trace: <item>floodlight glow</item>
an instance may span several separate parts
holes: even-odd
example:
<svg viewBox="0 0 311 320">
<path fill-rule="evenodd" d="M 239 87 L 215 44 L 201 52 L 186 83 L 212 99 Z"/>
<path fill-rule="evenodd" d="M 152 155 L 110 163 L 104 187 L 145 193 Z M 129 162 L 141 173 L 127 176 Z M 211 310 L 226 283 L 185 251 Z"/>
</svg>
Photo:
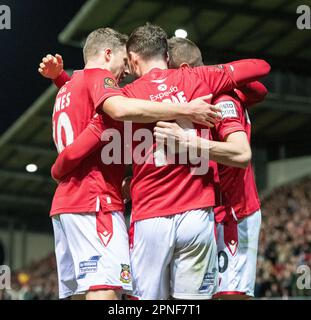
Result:
<svg viewBox="0 0 311 320">
<path fill-rule="evenodd" d="M 37 165 L 33 164 L 28 164 L 26 167 L 26 171 L 30 173 L 33 173 L 37 171 L 38 169 Z"/>
<path fill-rule="evenodd" d="M 188 34 L 187 31 L 186 31 L 182 29 L 177 29 L 175 32 L 175 36 L 181 38 L 186 38 Z"/>
</svg>

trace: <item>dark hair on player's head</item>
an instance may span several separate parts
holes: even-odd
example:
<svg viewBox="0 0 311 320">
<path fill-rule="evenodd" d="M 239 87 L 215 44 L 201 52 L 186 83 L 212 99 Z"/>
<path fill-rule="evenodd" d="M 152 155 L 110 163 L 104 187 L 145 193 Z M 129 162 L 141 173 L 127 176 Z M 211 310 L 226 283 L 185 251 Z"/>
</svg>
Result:
<svg viewBox="0 0 311 320">
<path fill-rule="evenodd" d="M 147 60 L 158 57 L 163 58 L 167 57 L 168 50 L 167 35 L 165 31 L 159 26 L 146 23 L 146 24 L 135 29 L 129 37 L 126 47 L 128 53 L 133 52 L 139 55 L 142 59 Z"/>
<path fill-rule="evenodd" d="M 203 63 L 202 56 L 201 52 L 197 45 L 190 40 L 185 38 L 173 37 L 168 40 L 169 50 L 169 68 L 179 68 L 182 63 L 187 63 L 191 67 L 195 67 L 204 65 Z"/>
<path fill-rule="evenodd" d="M 116 50 L 121 49 L 121 47 L 125 46 L 128 36 L 120 33 L 110 28 L 106 27 L 107 28 L 100 28 L 95 30 L 89 34 L 86 40 L 83 50 L 84 59 L 85 63 L 91 58 L 96 56 L 103 50 L 107 48 L 111 48 L 112 50 Z"/>
</svg>

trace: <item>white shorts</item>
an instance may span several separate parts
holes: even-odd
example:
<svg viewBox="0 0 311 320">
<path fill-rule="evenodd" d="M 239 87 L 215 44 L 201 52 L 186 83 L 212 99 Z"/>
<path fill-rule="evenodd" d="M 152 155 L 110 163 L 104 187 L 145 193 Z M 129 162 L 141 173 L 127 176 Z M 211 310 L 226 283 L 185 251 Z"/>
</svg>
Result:
<svg viewBox="0 0 311 320">
<path fill-rule="evenodd" d="M 105 213 L 100 212 L 92 214 L 61 214 L 52 218 L 55 238 L 55 249 L 58 273 L 59 291 L 59 295 L 60 299 L 66 298 L 73 295 L 83 294 L 89 291 L 102 290 L 132 290 L 129 256 L 129 248 L 128 235 L 124 219 L 123 213 L 119 212 Z"/>
<path fill-rule="evenodd" d="M 254 296 L 254 290 L 256 275 L 256 269 L 258 245 L 261 221 L 261 212 L 260 210 L 238 222 L 232 216 L 228 222 L 224 224 L 222 223 L 217 225 L 217 241 L 219 264 L 219 286 L 215 297 L 228 294 Z"/>
<path fill-rule="evenodd" d="M 165 217 L 158 217 L 135 222 L 131 227 L 132 239 L 130 254 L 133 277 L 134 296 L 139 299 L 148 300 L 167 300 L 170 296 L 176 299 L 210 299 L 216 291 L 218 270 L 217 248 L 215 236 L 215 231 L 214 214 L 212 209 L 200 209 Z"/>
</svg>

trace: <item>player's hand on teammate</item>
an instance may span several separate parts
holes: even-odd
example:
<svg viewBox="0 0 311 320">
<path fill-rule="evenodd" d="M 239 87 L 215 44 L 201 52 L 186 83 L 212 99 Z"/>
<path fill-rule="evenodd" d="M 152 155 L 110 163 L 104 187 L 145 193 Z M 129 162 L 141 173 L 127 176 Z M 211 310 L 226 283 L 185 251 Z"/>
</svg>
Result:
<svg viewBox="0 0 311 320">
<path fill-rule="evenodd" d="M 178 124 L 174 122 L 170 122 L 158 121 L 154 129 L 154 136 L 156 140 L 157 143 L 165 143 L 171 150 L 169 151 L 176 151 L 174 152 L 175 154 L 178 150 L 178 146 L 180 146 L 184 148 L 187 148 L 190 137 L 188 132 L 178 125 Z"/>
<path fill-rule="evenodd" d="M 189 102 L 189 113 L 190 111 L 189 118 L 190 118 L 192 122 L 204 125 L 210 128 L 214 127 L 215 123 L 219 122 L 222 118 L 221 113 L 221 109 L 217 106 L 210 104 L 212 98 L 212 94 L 210 94 L 210 95 L 197 98 Z"/>
<path fill-rule="evenodd" d="M 43 77 L 54 80 L 55 79 L 62 73 L 64 66 L 63 60 L 61 55 L 57 54 L 54 56 L 50 54 L 47 55 L 47 56 L 43 58 L 41 63 L 40 63 L 38 71 Z"/>
</svg>

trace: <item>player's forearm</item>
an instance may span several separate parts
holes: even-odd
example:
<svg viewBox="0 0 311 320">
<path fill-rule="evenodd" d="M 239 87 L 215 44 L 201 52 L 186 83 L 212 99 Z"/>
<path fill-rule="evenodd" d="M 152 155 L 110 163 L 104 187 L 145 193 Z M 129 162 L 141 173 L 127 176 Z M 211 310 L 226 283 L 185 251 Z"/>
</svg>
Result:
<svg viewBox="0 0 311 320">
<path fill-rule="evenodd" d="M 267 88 L 260 82 L 259 81 L 256 81 L 249 83 L 237 89 L 236 90 L 236 94 L 237 93 L 243 105 L 246 107 L 262 102 L 265 98 L 268 92 Z"/>
<path fill-rule="evenodd" d="M 53 79 L 54 84 L 60 89 L 64 84 L 65 86 L 65 83 L 71 79 L 71 78 L 68 73 L 67 73 L 63 70 L 59 76 L 55 79 Z"/>
<path fill-rule="evenodd" d="M 264 60 L 260 59 L 246 59 L 242 60 L 236 61 L 226 64 L 226 67 L 230 68 L 232 72 L 232 77 L 237 86 L 238 87 L 242 86 L 248 83 L 258 80 L 263 77 L 268 75 L 271 69 L 270 65 Z"/>
<path fill-rule="evenodd" d="M 73 154 L 72 151 L 72 145 L 68 146 L 64 150 L 58 157 L 52 168 L 51 173 L 52 177 L 57 180 L 62 180 L 67 175 L 78 167 L 81 162 L 83 161 L 84 157 L 81 156 L 81 154 Z"/>
<path fill-rule="evenodd" d="M 161 120 L 165 121 L 178 119 L 181 118 L 186 118 L 190 116 L 189 111 L 187 103 L 177 103 L 179 104 L 172 103 L 152 102 L 152 101 L 128 98 L 120 96 L 116 96 L 110 98 L 106 100 L 103 107 L 103 111 L 107 113 L 109 116 L 115 120 L 122 121 L 131 121 L 139 123 L 152 123 Z"/>
<path fill-rule="evenodd" d="M 199 152 L 201 153 L 209 151 L 209 158 L 212 160 L 222 164 L 228 166 L 243 168 L 247 167 L 251 159 L 251 150 L 249 146 L 240 145 L 235 143 L 229 142 L 221 142 L 204 139 L 205 138 L 195 137 L 196 141 L 193 140 L 188 142 L 189 146 L 193 147 L 197 144 Z"/>
<path fill-rule="evenodd" d="M 77 138 L 72 144 L 68 146 L 60 153 L 55 162 L 52 168 L 51 173 L 53 178 L 57 180 L 61 180 L 67 175 L 78 167 L 82 161 L 95 151 L 99 149 L 102 145 L 100 138 L 94 132 L 87 127 Z"/>
</svg>

